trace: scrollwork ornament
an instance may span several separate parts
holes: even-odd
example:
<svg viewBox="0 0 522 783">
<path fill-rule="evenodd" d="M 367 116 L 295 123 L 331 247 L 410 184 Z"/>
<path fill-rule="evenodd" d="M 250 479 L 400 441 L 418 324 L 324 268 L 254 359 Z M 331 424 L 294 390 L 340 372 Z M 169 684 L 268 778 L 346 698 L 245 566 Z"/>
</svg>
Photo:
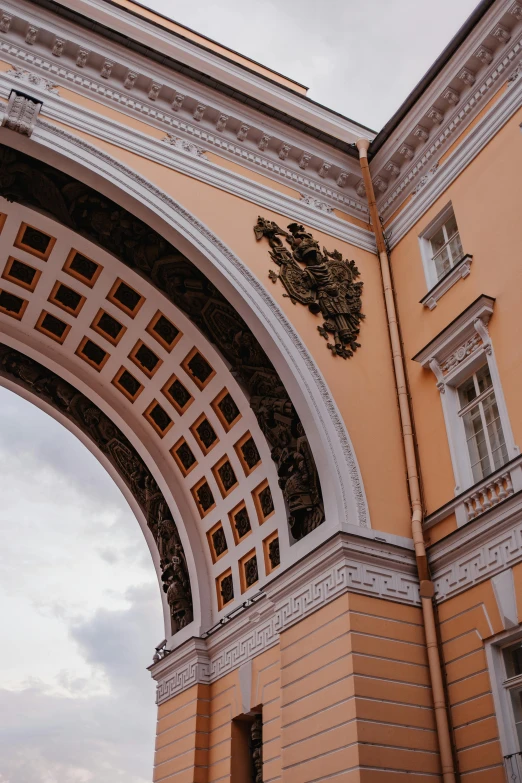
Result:
<svg viewBox="0 0 522 783">
<path fill-rule="evenodd" d="M 361 321 L 364 317 L 361 307 L 362 282 L 355 282 L 360 274 L 354 261 L 346 261 L 338 251 L 321 250 L 317 241 L 301 224 L 291 223 L 286 232 L 274 222 L 259 217 L 254 229 L 257 240 L 267 238 L 271 249 L 270 256 L 280 269 L 278 276 L 273 270 L 269 270 L 269 278 L 274 282 L 281 280 L 293 304 L 300 303 L 307 306 L 311 313 L 322 316 L 324 321 L 318 328 L 319 333 L 326 339 L 333 335 L 333 342 L 326 343 L 332 353 L 345 359 L 351 357 L 360 345 L 357 341 Z M 285 246 L 280 237 L 284 237 L 289 247 Z"/>
</svg>

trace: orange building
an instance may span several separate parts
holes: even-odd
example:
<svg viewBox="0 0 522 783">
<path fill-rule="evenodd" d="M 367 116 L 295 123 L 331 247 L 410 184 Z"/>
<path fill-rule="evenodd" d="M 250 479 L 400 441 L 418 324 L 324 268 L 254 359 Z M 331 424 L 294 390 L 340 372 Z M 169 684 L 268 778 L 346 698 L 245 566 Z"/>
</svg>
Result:
<svg viewBox="0 0 522 783">
<path fill-rule="evenodd" d="M 157 682 L 158 717 L 154 783 L 316 783 L 320 781 L 423 783 L 522 781 L 522 425 L 521 271 L 522 149 L 522 3 L 511 0 L 483 0 L 393 118 L 378 134 L 308 99 L 306 88 L 129 0 L 3 0 L 0 12 L 0 381 L 70 428 L 101 461 L 128 499 L 147 540 L 162 589 L 165 632 L 149 671 Z"/>
</svg>

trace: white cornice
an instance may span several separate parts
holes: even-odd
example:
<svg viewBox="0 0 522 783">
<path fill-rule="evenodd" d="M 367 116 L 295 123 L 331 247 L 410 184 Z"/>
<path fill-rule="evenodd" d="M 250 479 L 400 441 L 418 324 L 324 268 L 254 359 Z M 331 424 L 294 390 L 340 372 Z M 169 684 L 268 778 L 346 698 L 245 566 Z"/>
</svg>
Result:
<svg viewBox="0 0 522 783">
<path fill-rule="evenodd" d="M 474 119 L 484 106 L 515 71 L 522 51 L 522 24 L 509 10 L 513 3 L 508 0 L 499 0 L 487 13 L 410 111 L 371 162 L 372 177 L 382 176 L 389 182 L 385 193 L 378 198 L 378 208 L 384 218 L 393 213 L 418 186 L 425 174 Z M 499 20 L 504 21 L 512 33 L 508 42 L 501 42 L 490 35 Z M 482 47 L 491 55 L 491 61 L 482 60 L 476 55 Z M 400 173 L 390 181 L 389 172 L 394 164 L 400 167 Z M 406 162 L 399 152 L 404 145 L 412 151 Z M 437 108 L 437 119 L 430 119 L 430 113 Z M 449 102 L 445 95 L 455 96 L 455 101 Z"/>
<path fill-rule="evenodd" d="M 518 492 L 490 511 L 460 528 L 448 537 L 430 547 L 428 552 L 432 578 L 435 586 L 437 602 L 446 600 L 522 561 L 522 495 Z"/>
<path fill-rule="evenodd" d="M 23 84 L 11 73 L 0 73 L 0 97 L 7 97 L 12 89 L 22 89 L 42 102 L 41 116 L 67 124 L 76 129 L 85 132 L 187 175 L 296 220 L 301 221 L 334 237 L 371 252 L 375 252 L 375 242 L 373 233 L 308 204 L 304 201 L 300 201 L 210 162 L 201 156 L 156 139 L 132 128 L 125 126 L 80 106 L 75 106 L 47 89 L 44 80 Z"/>
<path fill-rule="evenodd" d="M 413 360 L 419 362 L 424 368 L 428 368 L 434 359 L 438 364 L 442 364 L 457 346 L 477 331 L 476 323 L 480 320 L 486 327 L 492 314 L 495 300 L 487 295 L 481 295 L 441 332 L 413 357 Z"/>
<path fill-rule="evenodd" d="M 145 19 L 128 13 L 125 9 L 99 0 L 56 0 L 59 4 L 122 34 L 195 69 L 207 75 L 284 112 L 344 141 L 353 142 L 361 135 L 372 138 L 374 134 L 350 120 L 332 112 L 325 107 L 312 104 L 297 93 L 286 89 L 275 82 L 265 78 L 193 42 L 165 29 L 155 26 Z"/>
<path fill-rule="evenodd" d="M 420 602 L 414 554 L 412 550 L 395 547 L 377 540 L 339 533 L 272 582 L 265 590 L 265 598 L 253 605 L 206 640 L 198 639 L 189 640 L 150 668 L 153 678 L 158 682 L 157 699 L 160 704 L 198 682 L 209 683 L 215 681 L 278 643 L 280 633 L 348 591 L 411 605 L 418 606 Z"/>
<path fill-rule="evenodd" d="M 449 158 L 439 166 L 426 183 L 390 224 L 387 229 L 387 233 L 391 248 L 395 247 L 429 208 L 472 161 L 519 108 L 522 102 L 522 77 L 518 76 L 509 85 L 506 91 L 466 137 L 462 139 L 459 145 Z"/>
<path fill-rule="evenodd" d="M 299 129 L 301 124 L 288 105 L 284 113 L 296 121 L 288 124 L 244 103 L 237 93 L 230 96 L 115 42 L 64 19 L 25 0 L 15 5 L 2 3 L 12 19 L 0 36 L 0 51 L 5 59 L 46 73 L 58 82 L 85 95 L 96 95 L 96 100 L 167 131 L 186 125 L 186 133 L 214 136 L 214 143 L 221 146 L 221 154 L 232 159 L 241 153 L 244 165 L 255 168 L 260 151 L 275 164 L 280 164 L 278 152 L 285 146 L 290 152 L 284 168 L 303 174 L 306 167 L 306 178 L 316 179 L 322 193 L 327 189 L 337 193 L 339 203 L 347 196 L 356 213 L 367 213 L 367 205 L 354 191 L 358 173 L 357 159 Z M 285 173 L 275 166 L 264 171 L 268 177 L 285 181 Z M 29 23 L 39 30 L 34 43 L 28 44 L 25 33 Z M 126 14 L 124 10 L 103 2 L 100 8 Z M 326 162 L 329 174 L 325 181 L 319 179 L 319 173 Z M 304 98 L 282 89 L 283 94 L 303 102 Z M 244 139 L 237 131 L 246 125 L 250 127 Z M 54 55 L 56 40 L 61 40 L 59 56 Z M 216 129 L 221 116 L 227 117 L 227 121 Z M 175 35 L 165 31 L 169 39 L 177 39 Z M 195 116 L 197 106 L 205 109 Z M 270 82 L 256 76 L 264 85 Z M 266 146 L 262 142 L 263 137 L 269 139 Z"/>
</svg>

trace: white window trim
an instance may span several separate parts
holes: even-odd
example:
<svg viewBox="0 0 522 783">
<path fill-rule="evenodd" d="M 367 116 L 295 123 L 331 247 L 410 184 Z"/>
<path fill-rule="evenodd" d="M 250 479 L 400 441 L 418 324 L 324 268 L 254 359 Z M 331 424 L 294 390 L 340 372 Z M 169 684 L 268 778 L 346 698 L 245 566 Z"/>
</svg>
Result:
<svg viewBox="0 0 522 783">
<path fill-rule="evenodd" d="M 492 342 L 486 327 L 493 312 L 494 298 L 481 296 L 436 338 L 414 357 L 423 367 L 431 369 L 435 376 L 440 393 L 455 481 L 455 491 L 456 495 L 470 488 L 476 483 L 473 477 L 463 419 L 459 414 L 461 408 L 457 387 L 483 364 L 487 363 L 498 408 L 509 461 L 521 453 L 515 444 Z"/>
<path fill-rule="evenodd" d="M 419 243 L 428 292 L 419 302 L 431 310 L 436 307 L 438 300 L 459 280 L 469 276 L 472 256 L 466 255 L 459 261 L 439 280 L 432 254 L 431 239 L 437 230 L 455 213 L 451 201 L 430 223 L 423 231 L 419 237 Z"/>
<path fill-rule="evenodd" d="M 502 753 L 504 757 L 520 752 L 512 708 L 509 700 L 508 689 L 503 685 L 507 678 L 503 654 L 503 650 L 517 642 L 522 640 L 522 629 L 518 627 L 503 632 L 485 643 L 485 650 L 488 667 Z M 522 675 L 515 679 L 522 680 Z"/>
</svg>

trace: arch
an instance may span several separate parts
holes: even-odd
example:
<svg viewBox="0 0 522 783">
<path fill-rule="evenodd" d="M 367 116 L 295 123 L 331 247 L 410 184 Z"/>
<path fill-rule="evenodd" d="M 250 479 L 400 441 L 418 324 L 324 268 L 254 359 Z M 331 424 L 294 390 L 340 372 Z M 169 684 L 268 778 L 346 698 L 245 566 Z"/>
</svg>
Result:
<svg viewBox="0 0 522 783">
<path fill-rule="evenodd" d="M 98 190 L 154 229 L 202 270 L 207 278 L 232 302 L 241 319 L 252 329 L 284 384 L 300 418 L 314 454 L 325 499 L 326 521 L 323 525 L 293 547 L 289 562 L 299 558 L 335 530 L 357 525 L 366 527 L 368 519 L 362 483 L 347 433 L 325 383 L 305 347 L 285 317 L 264 288 L 226 246 L 195 218 L 167 195 L 104 153 L 61 129 L 46 123 L 40 123 L 30 141 L 8 131 L 2 131 L 1 141 L 23 153 L 33 156 Z"/>
</svg>

